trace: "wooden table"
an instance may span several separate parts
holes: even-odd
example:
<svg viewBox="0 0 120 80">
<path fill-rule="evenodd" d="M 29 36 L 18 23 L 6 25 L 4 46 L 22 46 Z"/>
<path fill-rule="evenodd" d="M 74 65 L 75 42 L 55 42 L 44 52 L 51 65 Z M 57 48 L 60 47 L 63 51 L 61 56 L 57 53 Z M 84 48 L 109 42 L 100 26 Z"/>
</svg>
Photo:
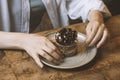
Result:
<svg viewBox="0 0 120 80">
<path fill-rule="evenodd" d="M 98 52 L 95 58 L 88 64 L 79 68 L 70 70 L 64 70 L 56 69 L 46 66 L 42 69 L 38 67 L 34 61 L 25 51 L 11 50 L 4 50 L 5 54 L 3 58 L 1 58 L 0 63 L 0 80 L 120 80 L 120 36 L 120 15 L 118 16 L 113 17 L 105 24 L 107 25 L 109 29 L 111 34 L 111 38 L 110 40 L 103 48 L 99 49 L 98 48 Z M 82 23 L 78 24 L 76 24 L 68 27 L 71 27 L 81 32 L 81 33 L 85 33 L 85 28 L 86 24 Z M 37 34 L 47 34 L 48 32 L 52 32 L 56 30 L 50 30 L 52 31 L 41 32 Z"/>
</svg>

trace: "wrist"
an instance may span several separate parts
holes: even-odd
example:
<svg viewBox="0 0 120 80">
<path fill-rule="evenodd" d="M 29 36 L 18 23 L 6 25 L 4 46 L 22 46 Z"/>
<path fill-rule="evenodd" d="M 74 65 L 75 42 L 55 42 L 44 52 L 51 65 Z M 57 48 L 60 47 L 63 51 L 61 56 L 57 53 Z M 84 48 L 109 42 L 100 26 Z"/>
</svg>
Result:
<svg viewBox="0 0 120 80">
<path fill-rule="evenodd" d="M 13 44 L 13 48 L 20 49 L 25 49 L 26 44 L 25 44 L 27 40 L 27 36 L 30 34 L 23 33 L 20 33 L 16 34 L 17 38 L 16 36 L 12 42 L 16 45 L 14 46 Z"/>
<path fill-rule="evenodd" d="M 101 23 L 105 22 L 104 21 L 104 19 L 102 13 L 96 10 L 93 10 L 89 12 L 88 19 L 90 21 L 95 21 Z"/>
</svg>

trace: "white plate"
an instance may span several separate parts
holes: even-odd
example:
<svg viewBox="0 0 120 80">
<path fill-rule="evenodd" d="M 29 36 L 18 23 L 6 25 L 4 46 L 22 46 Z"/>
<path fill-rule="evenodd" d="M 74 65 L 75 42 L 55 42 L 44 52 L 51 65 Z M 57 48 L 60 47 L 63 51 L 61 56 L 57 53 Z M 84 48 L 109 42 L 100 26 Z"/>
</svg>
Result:
<svg viewBox="0 0 120 80">
<path fill-rule="evenodd" d="M 88 63 L 95 57 L 97 52 L 97 48 L 93 46 L 94 47 L 88 48 L 87 48 L 83 51 L 79 51 L 77 54 L 77 55 L 71 57 L 67 57 L 65 58 L 63 63 L 61 63 L 58 65 L 56 65 L 50 62 L 45 59 L 42 59 L 42 62 L 47 65 L 54 68 L 63 69 L 71 69 L 75 68 L 80 67 Z M 85 38 L 86 38 L 84 34 L 80 33 L 78 33 L 78 38 L 77 39 L 80 43 L 80 45 L 84 44 Z M 54 39 L 55 33 L 50 33 L 52 34 L 48 34 L 47 37 L 52 38 Z"/>
</svg>

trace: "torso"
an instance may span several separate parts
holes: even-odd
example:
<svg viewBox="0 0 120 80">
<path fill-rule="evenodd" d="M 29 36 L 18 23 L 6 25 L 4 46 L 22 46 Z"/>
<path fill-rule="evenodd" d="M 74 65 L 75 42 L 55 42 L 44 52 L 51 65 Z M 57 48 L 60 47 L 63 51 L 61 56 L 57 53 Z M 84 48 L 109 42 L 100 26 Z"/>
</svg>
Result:
<svg viewBox="0 0 120 80">
<path fill-rule="evenodd" d="M 43 0 L 30 0 L 30 32 L 34 30 L 40 23 L 42 17 L 45 11 L 45 7 L 42 1 Z"/>
</svg>

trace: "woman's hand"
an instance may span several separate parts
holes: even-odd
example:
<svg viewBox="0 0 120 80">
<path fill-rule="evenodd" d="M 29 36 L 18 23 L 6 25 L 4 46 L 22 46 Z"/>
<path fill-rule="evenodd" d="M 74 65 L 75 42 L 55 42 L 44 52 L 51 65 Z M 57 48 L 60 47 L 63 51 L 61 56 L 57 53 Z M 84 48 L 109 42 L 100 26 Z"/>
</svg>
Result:
<svg viewBox="0 0 120 80">
<path fill-rule="evenodd" d="M 38 65 L 39 66 L 42 68 L 43 66 L 42 62 L 40 61 L 40 57 L 38 56 L 41 56 L 49 61 L 51 61 L 55 63 L 60 62 L 61 62 L 63 57 L 62 56 L 60 53 L 60 52 L 52 42 L 48 39 L 46 37 L 35 34 L 18 33 L 14 32 L 4 32 L 0 31 L 0 36 L 3 38 L 0 38 L 0 49 L 21 49 L 26 51 L 35 61 Z"/>
<path fill-rule="evenodd" d="M 98 48 L 102 46 L 106 41 L 109 36 L 108 30 L 107 29 L 104 23 L 103 23 L 96 21 L 90 21 L 87 26 L 86 28 L 86 32 L 87 36 L 86 43 L 90 46 L 96 45 L 97 47 Z"/>
<path fill-rule="evenodd" d="M 101 47 L 106 41 L 108 39 L 109 35 L 108 30 L 105 25 L 104 23 L 104 19 L 103 16 L 101 12 L 96 10 L 91 10 L 89 13 L 88 18 L 89 22 L 86 28 L 86 32 L 87 36 L 86 43 L 89 47 L 90 46 L 96 45 L 97 48 Z"/>
<path fill-rule="evenodd" d="M 27 36 L 23 37 L 24 46 L 23 47 L 27 52 L 35 61 L 42 69 L 43 65 L 40 60 L 40 57 L 38 56 L 41 56 L 48 60 L 49 61 L 55 62 L 56 63 L 58 61 L 62 60 L 61 56 L 60 58 L 60 51 L 56 48 L 55 44 L 54 46 L 53 43 L 48 39 L 46 37 L 34 34 L 27 34 Z"/>
</svg>

